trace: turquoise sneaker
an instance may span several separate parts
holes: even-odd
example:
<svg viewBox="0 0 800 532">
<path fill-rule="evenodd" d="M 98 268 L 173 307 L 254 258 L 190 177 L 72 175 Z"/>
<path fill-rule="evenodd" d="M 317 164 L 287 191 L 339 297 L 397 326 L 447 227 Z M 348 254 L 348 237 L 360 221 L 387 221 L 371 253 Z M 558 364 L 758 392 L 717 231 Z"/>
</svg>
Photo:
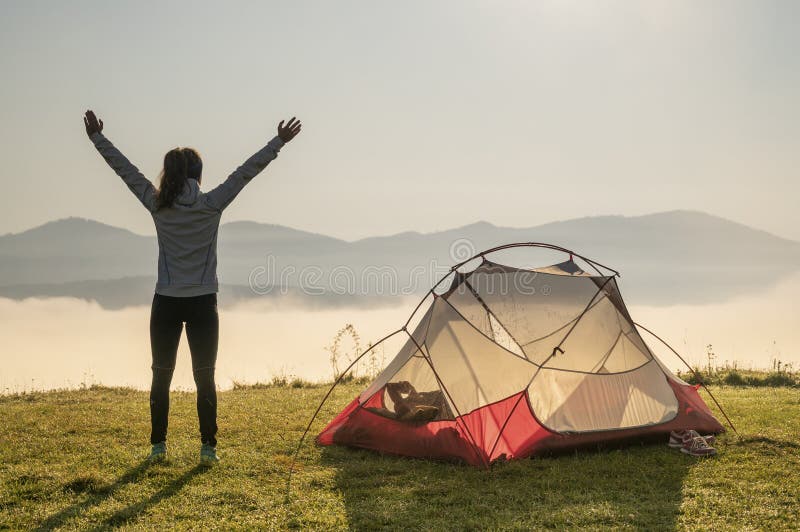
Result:
<svg viewBox="0 0 800 532">
<path fill-rule="evenodd" d="M 166 446 L 166 442 L 161 442 L 152 445 L 151 454 L 150 452 L 149 460 L 154 462 L 157 461 L 162 461 L 166 459 L 166 453 L 167 451 Z"/>
<path fill-rule="evenodd" d="M 219 462 L 220 460 L 216 452 L 216 448 L 212 446 L 207 444 L 203 444 L 201 448 L 200 455 L 200 459 L 202 463 L 206 463 L 211 464 Z"/>
</svg>

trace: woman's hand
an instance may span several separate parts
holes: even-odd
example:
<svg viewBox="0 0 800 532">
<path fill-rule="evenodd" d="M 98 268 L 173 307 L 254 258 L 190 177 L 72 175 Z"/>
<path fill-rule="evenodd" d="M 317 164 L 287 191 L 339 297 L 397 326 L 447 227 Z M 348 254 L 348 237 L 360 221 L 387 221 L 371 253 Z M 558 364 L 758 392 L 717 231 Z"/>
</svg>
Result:
<svg viewBox="0 0 800 532">
<path fill-rule="evenodd" d="M 103 129 L 103 120 L 98 120 L 93 111 L 87 110 L 84 117 L 84 122 L 87 134 L 90 138 L 94 133 L 101 133 Z"/>
<path fill-rule="evenodd" d="M 285 126 L 283 119 L 278 126 L 278 135 L 283 142 L 287 143 L 293 139 L 301 130 L 301 122 L 294 117 L 293 116 Z M 102 121 L 99 126 L 102 128 Z"/>
</svg>

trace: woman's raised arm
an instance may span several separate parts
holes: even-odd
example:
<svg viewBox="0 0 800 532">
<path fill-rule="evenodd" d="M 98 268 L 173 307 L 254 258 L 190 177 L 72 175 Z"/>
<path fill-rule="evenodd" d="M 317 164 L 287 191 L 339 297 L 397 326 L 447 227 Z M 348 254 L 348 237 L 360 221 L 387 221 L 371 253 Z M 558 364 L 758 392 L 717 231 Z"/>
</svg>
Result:
<svg viewBox="0 0 800 532">
<path fill-rule="evenodd" d="M 109 165 L 122 179 L 131 191 L 148 210 L 152 212 L 156 209 L 156 190 L 152 183 L 102 134 L 103 126 L 103 121 L 97 119 L 93 111 L 89 110 L 85 112 L 84 121 L 87 134 L 101 155 Z"/>
<path fill-rule="evenodd" d="M 271 140 L 267 145 L 253 155 L 239 167 L 222 183 L 206 194 L 207 200 L 211 206 L 221 211 L 228 206 L 250 180 L 263 170 L 270 162 L 276 158 L 282 146 L 292 140 L 301 130 L 301 122 L 294 117 L 285 125 L 283 119 L 278 126 L 278 135 Z"/>
</svg>

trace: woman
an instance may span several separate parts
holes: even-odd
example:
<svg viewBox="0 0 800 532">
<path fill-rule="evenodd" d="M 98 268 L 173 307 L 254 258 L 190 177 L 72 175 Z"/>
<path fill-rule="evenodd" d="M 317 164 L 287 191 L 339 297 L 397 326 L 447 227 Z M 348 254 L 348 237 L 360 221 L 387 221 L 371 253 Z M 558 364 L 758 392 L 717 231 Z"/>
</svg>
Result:
<svg viewBox="0 0 800 532">
<path fill-rule="evenodd" d="M 276 158 L 281 147 L 301 131 L 301 123 L 293 117 L 288 123 L 280 122 L 277 136 L 240 166 L 221 184 L 207 193 L 201 192 L 202 162 L 199 154 L 191 148 L 176 148 L 166 153 L 158 189 L 102 135 L 103 124 L 90 109 L 84 116 L 86 131 L 98 151 L 150 213 L 155 223 L 159 246 L 158 277 L 151 309 L 150 332 L 152 359 L 152 382 L 150 396 L 152 461 L 166 458 L 166 439 L 169 403 L 169 389 L 176 361 L 178 345 L 184 322 L 191 354 L 194 379 L 197 387 L 197 406 L 201 437 L 201 461 L 214 463 L 219 460 L 216 453 L 216 392 L 214 375 L 218 344 L 218 333 L 216 255 L 217 235 L 221 214 L 247 183 Z"/>
</svg>

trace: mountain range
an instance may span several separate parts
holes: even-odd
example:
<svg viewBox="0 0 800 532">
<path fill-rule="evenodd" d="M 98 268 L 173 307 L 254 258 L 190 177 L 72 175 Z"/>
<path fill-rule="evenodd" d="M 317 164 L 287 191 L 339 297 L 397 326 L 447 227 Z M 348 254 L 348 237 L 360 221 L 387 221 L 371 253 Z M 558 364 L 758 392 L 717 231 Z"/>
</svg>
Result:
<svg viewBox="0 0 800 532">
<path fill-rule="evenodd" d="M 711 303 L 769 286 L 800 269 L 800 243 L 702 212 L 674 211 L 638 216 L 599 216 L 573 219 L 525 228 L 508 228 L 480 222 L 453 229 L 428 233 L 408 232 L 349 241 L 278 225 L 249 222 L 222 223 L 219 233 L 219 275 L 221 286 L 221 304 L 258 297 L 284 297 L 283 301 L 315 306 L 358 304 L 391 304 L 399 293 L 423 293 L 455 263 L 476 252 L 501 244 L 532 241 L 553 243 L 612 267 L 621 273 L 620 285 L 628 301 L 642 304 Z M 156 277 L 157 239 L 87 219 L 69 218 L 53 221 L 27 231 L 0 236 L 0 296 L 13 298 L 67 296 L 93 299 L 109 309 L 149 303 Z M 565 254 L 528 249 L 492 255 L 494 261 L 526 266 L 550 264 L 564 260 Z"/>
</svg>

